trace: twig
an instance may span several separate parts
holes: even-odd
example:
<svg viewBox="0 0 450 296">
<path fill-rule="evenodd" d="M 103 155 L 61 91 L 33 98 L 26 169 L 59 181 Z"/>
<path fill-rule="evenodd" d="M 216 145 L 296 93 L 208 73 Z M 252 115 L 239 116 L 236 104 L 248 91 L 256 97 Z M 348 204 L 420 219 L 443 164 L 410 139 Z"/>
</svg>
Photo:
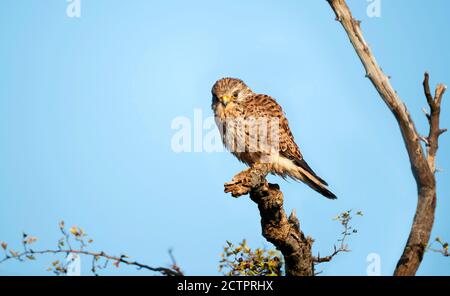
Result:
<svg viewBox="0 0 450 296">
<path fill-rule="evenodd" d="M 351 214 L 352 210 L 347 210 L 349 211 L 344 212 L 337 216 L 334 220 L 340 221 L 344 229 L 341 233 L 342 237 L 338 240 L 339 244 L 339 248 L 334 245 L 333 247 L 333 251 L 329 256 L 321 257 L 319 253 L 318 256 L 313 258 L 314 262 L 317 264 L 328 262 L 330 262 L 334 257 L 340 253 L 345 252 L 350 252 L 345 242 L 348 237 L 353 234 L 357 232 L 357 230 L 353 228 L 350 224 L 352 218 Z M 363 215 L 361 211 L 359 211 L 355 214 L 361 216 Z"/>
<path fill-rule="evenodd" d="M 94 241 L 90 238 L 85 242 L 87 235 L 82 228 L 74 226 L 67 232 L 64 221 L 60 221 L 59 227 L 63 237 L 58 240 L 57 249 L 34 250 L 30 247 L 38 238 L 23 233 L 22 239 L 23 251 L 17 252 L 9 248 L 7 243 L 3 242 L 1 246 L 6 256 L 0 260 L 0 264 L 13 259 L 20 261 L 25 261 L 25 259 L 34 260 L 36 255 L 49 254 L 65 254 L 67 258 L 70 254 L 74 255 L 71 260 L 66 260 L 65 264 L 57 260 L 52 263 L 52 267 L 48 269 L 58 275 L 66 274 L 69 266 L 78 255 L 92 256 L 92 264 L 91 271 L 97 276 L 97 269 L 102 269 L 106 268 L 109 262 L 113 261 L 116 268 L 121 263 L 131 266 L 135 266 L 139 269 L 144 269 L 160 273 L 167 276 L 181 276 L 184 274 L 176 263 L 172 250 L 169 250 L 169 254 L 172 261 L 172 268 L 160 267 L 154 267 L 135 261 L 128 260 L 128 256 L 123 254 L 119 256 L 115 256 L 109 255 L 102 251 L 98 252 L 89 251 L 84 249 Z M 73 249 L 71 242 L 72 237 L 79 245 L 79 249 Z M 98 264 L 100 259 L 104 259 L 103 265 Z"/>
<path fill-rule="evenodd" d="M 8 256 L 1 260 L 0 259 L 0 264 L 12 259 L 16 259 L 20 260 L 24 257 L 32 255 L 55 254 L 71 254 L 92 256 L 94 261 L 95 258 L 103 258 L 109 260 L 126 264 L 126 265 L 135 266 L 139 268 L 161 273 L 161 274 L 169 276 L 182 276 L 183 274 L 179 271 L 173 269 L 162 267 L 152 267 L 148 265 L 140 263 L 136 261 L 131 261 L 127 260 L 123 257 L 112 256 L 107 254 L 103 252 L 95 252 L 79 250 L 68 249 L 58 250 L 49 250 L 33 251 L 29 250 L 21 252 L 16 256 Z"/>
</svg>

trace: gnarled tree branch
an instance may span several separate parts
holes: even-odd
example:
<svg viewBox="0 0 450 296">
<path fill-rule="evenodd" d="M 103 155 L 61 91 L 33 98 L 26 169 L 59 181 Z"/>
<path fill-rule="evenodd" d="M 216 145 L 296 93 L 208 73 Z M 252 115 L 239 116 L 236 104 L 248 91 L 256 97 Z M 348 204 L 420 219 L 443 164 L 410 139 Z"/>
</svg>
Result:
<svg viewBox="0 0 450 296">
<path fill-rule="evenodd" d="M 268 183 L 265 178 L 269 172 L 269 168 L 267 164 L 258 164 L 236 175 L 231 182 L 225 184 L 225 192 L 229 192 L 235 197 L 250 193 L 250 197 L 258 206 L 261 218 L 262 234 L 267 240 L 275 245 L 281 252 L 285 258 L 286 275 L 291 276 L 314 276 L 314 271 L 313 257 L 311 248 L 313 241 L 311 237 L 306 237 L 300 229 L 299 221 L 293 211 L 288 218 L 283 208 L 283 195 L 278 185 Z"/>
<path fill-rule="evenodd" d="M 383 73 L 364 38 L 360 26 L 360 22 L 354 19 L 349 8 L 344 0 L 327 0 L 336 15 L 336 20 L 340 22 L 347 34 L 349 39 L 362 63 L 366 71 L 366 76 L 371 81 L 383 100 L 394 115 L 398 123 L 408 153 L 412 171 L 417 184 L 418 192 L 418 202 L 410 234 L 402 255 L 395 270 L 394 275 L 414 275 L 422 260 L 424 252 L 429 241 L 434 220 L 436 201 L 435 158 L 438 147 L 438 137 L 445 131 L 439 128 L 440 105 L 446 86 L 441 84 L 437 86 L 435 96 L 432 97 L 429 86 L 429 78 L 427 72 L 423 83 L 425 94 L 431 112 L 427 116 L 430 127 L 428 137 L 420 137 L 408 110 L 391 85 L 387 76 Z M 422 150 L 421 139 L 426 143 L 426 153 Z"/>
</svg>

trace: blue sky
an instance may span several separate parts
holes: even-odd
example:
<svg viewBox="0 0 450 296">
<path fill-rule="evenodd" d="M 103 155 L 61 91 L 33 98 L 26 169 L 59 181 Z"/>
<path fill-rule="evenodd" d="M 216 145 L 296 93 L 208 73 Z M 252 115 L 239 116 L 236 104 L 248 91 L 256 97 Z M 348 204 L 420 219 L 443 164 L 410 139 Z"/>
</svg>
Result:
<svg viewBox="0 0 450 296">
<path fill-rule="evenodd" d="M 339 198 L 336 202 L 325 199 L 304 185 L 270 176 L 284 190 L 286 210 L 296 209 L 304 232 L 315 238 L 314 251 L 325 255 L 331 251 L 341 229 L 332 217 L 347 209 L 362 210 L 366 216 L 355 219 L 354 225 L 360 231 L 348 241 L 352 252 L 340 255 L 331 263 L 317 267 L 326 275 L 366 275 L 368 253 L 380 254 L 382 275 L 391 275 L 406 241 L 416 204 L 416 190 L 405 148 L 395 120 L 364 75 L 364 71 L 347 38 L 326 1 L 174 1 L 155 1 L 81 0 L 81 18 L 69 18 L 66 14 L 67 2 L 62 0 L 43 1 L 3 0 L 0 11 L 0 233 L 0 239 L 18 250 L 22 230 L 39 237 L 35 249 L 57 245 L 59 221 L 81 226 L 94 238 L 93 249 L 116 254 L 124 253 L 150 265 L 165 265 L 171 263 L 166 250 L 172 247 L 179 264 L 190 275 L 218 275 L 219 254 L 226 240 L 237 242 L 246 237 L 251 247 L 270 246 L 261 235 L 257 207 L 246 197 L 234 199 L 223 193 L 223 184 L 244 167 L 228 153 L 174 153 L 170 140 L 177 131 L 171 128 L 172 119 L 182 116 L 193 120 L 195 109 L 201 109 L 204 119 L 212 115 L 210 90 L 213 83 L 224 75 L 242 78 L 254 91 L 273 95 L 284 108 L 297 141 L 307 161 L 329 183 Z M 409 108 L 419 131 L 426 133 L 427 123 L 420 109 L 426 105 L 421 86 L 424 71 L 430 71 L 432 85 L 441 82 L 450 83 L 450 66 L 448 33 L 450 1 L 436 0 L 425 5 L 419 0 L 382 1 L 380 18 L 370 18 L 365 14 L 368 2 L 362 0 L 349 3 L 354 15 L 361 20 L 365 36 L 380 64 Z M 444 171 L 438 174 L 438 202 L 433 236 L 450 240 L 449 201 L 450 140 L 446 134 L 441 139 L 437 163 Z M 0 275 L 44 275 L 52 257 L 45 256 L 32 263 L 11 262 L 0 265 Z M 421 275 L 450 275 L 449 260 L 428 252 L 419 271 Z M 149 274 L 132 268 L 111 268 L 103 274 Z M 448 96 L 443 101 L 442 127 L 450 127 Z M 89 274 L 89 261 L 83 263 L 83 274 Z"/>
</svg>

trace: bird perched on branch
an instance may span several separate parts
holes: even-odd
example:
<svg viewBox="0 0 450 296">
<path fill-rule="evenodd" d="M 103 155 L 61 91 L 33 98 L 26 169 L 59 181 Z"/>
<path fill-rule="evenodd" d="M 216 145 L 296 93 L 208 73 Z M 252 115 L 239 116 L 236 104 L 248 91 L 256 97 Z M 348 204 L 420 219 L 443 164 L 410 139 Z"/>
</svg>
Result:
<svg viewBox="0 0 450 296">
<path fill-rule="evenodd" d="M 303 182 L 313 189 L 329 199 L 336 199 L 335 195 L 327 188 L 328 184 L 314 172 L 303 158 L 291 132 L 287 120 L 281 107 L 274 99 L 267 95 L 254 93 L 242 80 L 233 78 L 224 78 L 217 81 L 212 88 L 212 108 L 215 114 L 216 122 L 222 137 L 223 142 L 227 149 L 241 161 L 250 166 L 260 163 L 270 164 L 270 172 L 284 178 L 288 177 Z"/>
</svg>

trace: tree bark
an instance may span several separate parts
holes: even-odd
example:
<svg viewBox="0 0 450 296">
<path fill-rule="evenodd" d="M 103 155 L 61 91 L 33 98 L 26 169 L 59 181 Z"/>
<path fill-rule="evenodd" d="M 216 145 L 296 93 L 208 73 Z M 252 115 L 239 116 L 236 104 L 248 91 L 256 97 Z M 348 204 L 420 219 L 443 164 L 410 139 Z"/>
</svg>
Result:
<svg viewBox="0 0 450 296">
<path fill-rule="evenodd" d="M 394 275 L 414 275 L 419 267 L 427 245 L 429 241 L 434 221 L 436 201 L 435 158 L 438 147 L 438 139 L 441 134 L 446 131 L 439 128 L 440 105 L 446 86 L 441 84 L 437 86 L 434 99 L 431 95 L 429 88 L 429 78 L 427 72 L 423 83 L 425 95 L 431 112 L 427 116 L 430 127 L 428 137 L 420 137 L 408 110 L 391 85 L 388 77 L 383 73 L 364 38 L 360 26 L 360 22 L 354 19 L 349 8 L 344 0 L 327 0 L 336 15 L 336 20 L 340 22 L 347 34 L 350 41 L 362 63 L 366 71 L 366 77 L 369 78 L 383 100 L 396 118 L 406 147 L 411 165 L 411 169 L 417 185 L 418 197 L 418 203 L 407 243 L 395 270 Z M 427 150 L 425 154 L 420 141 L 425 141 Z"/>
<path fill-rule="evenodd" d="M 299 221 L 293 211 L 288 218 L 283 208 L 283 195 L 278 185 L 268 183 L 265 178 L 269 171 L 269 165 L 265 164 L 258 164 L 236 175 L 231 182 L 225 184 L 225 192 L 229 192 L 235 197 L 241 196 L 249 193 L 251 198 L 258 206 L 261 218 L 262 234 L 269 242 L 273 243 L 276 247 L 283 255 L 285 262 L 286 276 L 314 276 L 314 263 L 311 249 L 313 241 L 311 237 L 306 237 L 300 229 Z"/>
</svg>

